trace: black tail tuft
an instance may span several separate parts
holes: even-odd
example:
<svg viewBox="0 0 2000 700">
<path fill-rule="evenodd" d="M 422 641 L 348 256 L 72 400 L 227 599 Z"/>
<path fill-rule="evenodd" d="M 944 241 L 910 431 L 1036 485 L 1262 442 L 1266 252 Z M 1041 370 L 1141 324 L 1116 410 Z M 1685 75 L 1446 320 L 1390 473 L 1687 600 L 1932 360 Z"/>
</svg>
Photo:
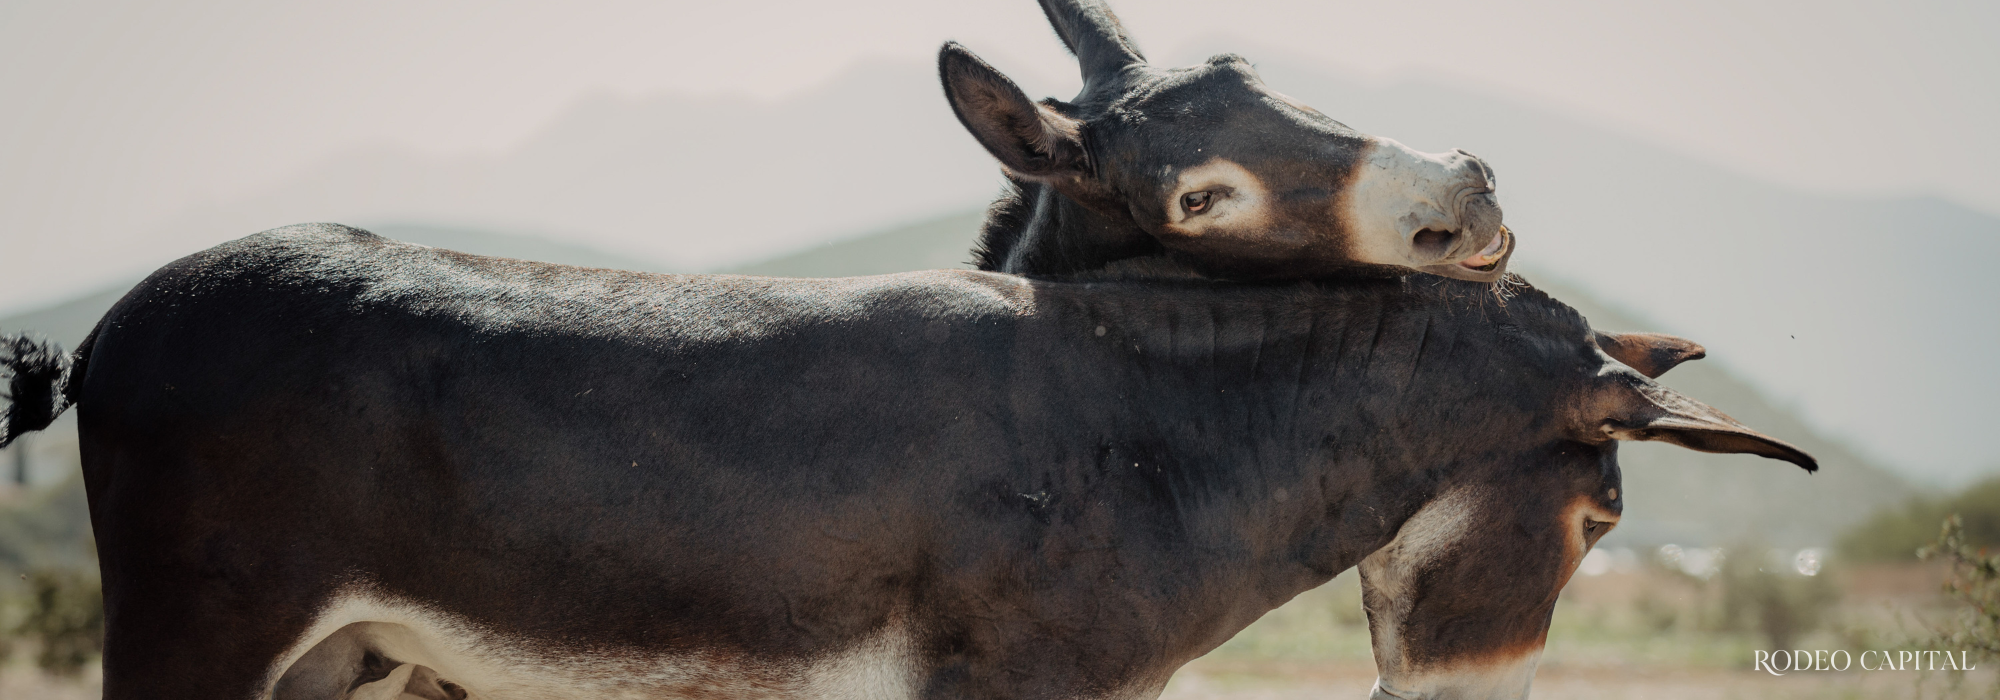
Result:
<svg viewBox="0 0 2000 700">
<path fill-rule="evenodd" d="M 46 428 L 71 403 L 65 391 L 72 367 L 72 358 L 52 342 L 30 338 L 24 334 L 0 336 L 0 367 L 10 377 L 7 394 L 0 398 L 0 447 L 5 447 L 21 435 Z"/>
</svg>

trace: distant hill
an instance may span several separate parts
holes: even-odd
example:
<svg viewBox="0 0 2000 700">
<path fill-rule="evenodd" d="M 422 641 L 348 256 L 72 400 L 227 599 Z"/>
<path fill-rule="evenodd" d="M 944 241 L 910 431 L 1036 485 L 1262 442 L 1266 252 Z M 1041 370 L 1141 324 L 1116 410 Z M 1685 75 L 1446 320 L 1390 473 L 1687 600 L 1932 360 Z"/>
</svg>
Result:
<svg viewBox="0 0 2000 700">
<path fill-rule="evenodd" d="M 1660 544 L 1719 545 L 1755 538 L 1775 546 L 1828 546 L 1840 532 L 1885 505 L 1901 502 L 1914 491 L 1908 483 L 1842 443 L 1811 428 L 1794 411 L 1772 400 L 1720 363 L 1701 361 L 1681 366 L 1664 378 L 1665 383 L 1721 409 L 1750 425 L 1800 446 L 1821 460 L 1822 472 L 1811 476 L 1792 466 L 1755 457 L 1711 455 L 1656 444 L 1627 444 L 1621 447 L 1628 504 L 1624 520 L 1606 543 L 1643 546 Z M 966 212 L 820 245 L 790 254 L 720 271 L 744 274 L 819 277 L 870 274 L 949 267 L 966 267 L 967 251 L 981 219 L 977 212 Z M 658 263 L 522 235 L 489 234 L 468 227 L 374 226 L 384 236 L 482 254 L 634 270 L 667 271 Z M 0 330 L 35 329 L 73 346 L 122 292 L 101 293 L 29 314 L 0 319 Z M 1611 330 L 1663 330 L 1662 326 L 1606 304 L 1572 285 L 1542 279 L 1538 284 L 1586 315 L 1595 327 Z M 50 481 L 74 470 L 74 425 L 67 419 L 33 441 L 41 478 Z"/>
<path fill-rule="evenodd" d="M 794 277 L 832 277 L 870 275 L 928 269 L 970 268 L 971 246 L 983 220 L 983 213 L 975 211 L 942 217 L 894 228 L 875 234 L 826 242 L 807 249 L 759 262 L 726 268 L 725 273 Z"/>
<path fill-rule="evenodd" d="M 1818 459 L 1822 470 L 1811 475 L 1791 465 L 1754 456 L 1706 454 L 1658 443 L 1621 443 L 1620 454 L 1626 485 L 1627 508 L 1621 524 L 1607 538 L 1608 543 L 1728 545 L 1755 539 L 1774 546 L 1826 546 L 1848 528 L 1883 507 L 1898 504 L 1915 492 L 1909 482 L 1860 454 L 1843 441 L 1812 428 L 1792 409 L 1782 406 L 1736 375 L 1727 365 L 1705 360 L 1684 364 L 1659 379 L 1662 383 L 1719 409 L 1751 427 L 1797 445 Z M 1574 287 L 1527 272 L 1537 285 L 1584 314 L 1595 328 L 1616 331 L 1663 331 L 1665 327 L 1607 305 Z"/>
</svg>

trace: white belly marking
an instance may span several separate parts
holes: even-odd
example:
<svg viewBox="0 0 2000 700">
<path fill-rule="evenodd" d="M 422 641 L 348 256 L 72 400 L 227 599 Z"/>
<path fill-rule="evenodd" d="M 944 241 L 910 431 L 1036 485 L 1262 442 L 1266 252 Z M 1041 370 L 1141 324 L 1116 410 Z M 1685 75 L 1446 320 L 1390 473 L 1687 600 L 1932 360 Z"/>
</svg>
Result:
<svg viewBox="0 0 2000 700">
<path fill-rule="evenodd" d="M 269 669 L 263 698 L 281 700 L 365 700 L 425 697 L 403 693 L 411 677 L 426 680 L 423 669 L 459 688 L 472 700 L 512 700 L 701 698 L 887 700 L 916 697 L 917 679 L 908 626 L 895 622 L 853 647 L 808 660 L 761 660 L 736 654 L 688 653 L 664 654 L 644 650 L 591 648 L 502 636 L 464 617 L 357 585 L 336 595 L 307 632 Z M 388 677 L 355 688 L 364 652 L 398 663 Z"/>
</svg>

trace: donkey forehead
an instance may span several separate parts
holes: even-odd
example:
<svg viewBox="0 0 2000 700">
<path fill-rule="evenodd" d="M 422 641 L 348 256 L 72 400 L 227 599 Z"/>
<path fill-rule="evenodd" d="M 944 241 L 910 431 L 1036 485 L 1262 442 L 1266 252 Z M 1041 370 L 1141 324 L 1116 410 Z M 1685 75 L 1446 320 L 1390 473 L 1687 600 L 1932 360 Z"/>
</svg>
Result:
<svg viewBox="0 0 2000 700">
<path fill-rule="evenodd" d="M 1289 152 L 1316 146 L 1314 139 L 1332 139 L 1345 143 L 1366 137 L 1293 98 L 1273 90 L 1263 82 L 1247 62 L 1227 54 L 1203 65 L 1157 72 L 1145 84 L 1134 86 L 1112 111 L 1120 117 L 1118 130 L 1143 142 L 1168 141 L 1181 146 L 1223 146 L 1251 150 L 1261 147 Z M 1169 157 L 1192 149 L 1146 149 L 1150 155 Z"/>
</svg>

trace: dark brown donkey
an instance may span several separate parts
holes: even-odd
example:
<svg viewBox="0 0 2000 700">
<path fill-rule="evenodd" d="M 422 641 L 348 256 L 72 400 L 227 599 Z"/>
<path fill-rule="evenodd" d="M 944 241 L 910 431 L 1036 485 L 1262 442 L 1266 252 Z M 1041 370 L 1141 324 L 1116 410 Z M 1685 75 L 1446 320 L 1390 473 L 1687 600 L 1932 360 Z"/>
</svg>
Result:
<svg viewBox="0 0 2000 700">
<path fill-rule="evenodd" d="M 1495 177 L 1487 165 L 1467 152 L 1424 154 L 1387 139 L 1360 133 L 1266 86 L 1246 60 L 1234 55 L 1216 56 L 1200 66 L 1164 69 L 1148 65 L 1105 5 L 1094 0 L 1042 0 L 1043 10 L 1080 63 L 1085 85 L 1073 101 L 1032 101 L 1010 80 L 957 43 L 943 45 L 939 69 L 947 97 L 963 125 L 1003 166 L 1013 186 L 991 207 L 976 256 L 979 269 L 1028 274 L 1062 274 L 1165 262 L 1212 277 L 1236 279 L 1310 278 L 1336 275 L 1424 272 L 1473 281 L 1498 281 L 1514 245 L 1494 196 Z"/>
<path fill-rule="evenodd" d="M 1385 698 L 1517 698 L 1526 692 L 1559 589 L 1622 510 L 1618 440 L 1659 440 L 1705 451 L 1754 453 L 1814 468 L 1812 459 L 1650 379 L 1700 350 L 1673 338 L 1597 335 L 1574 311 L 1530 288 L 1500 306 L 1489 285 L 1428 276 L 1283 284 L 1058 281 L 964 270 L 827 280 L 654 275 L 503 260 L 397 243 L 344 227 L 317 224 L 270 231 L 176 261 L 134 288 L 71 359 L 28 342 L 0 344 L 0 363 L 15 374 L 0 444 L 75 404 L 107 607 L 106 700 L 449 698 L 1137 699 L 1156 696 L 1173 673 L 1289 599 L 1359 565 Z"/>
</svg>

